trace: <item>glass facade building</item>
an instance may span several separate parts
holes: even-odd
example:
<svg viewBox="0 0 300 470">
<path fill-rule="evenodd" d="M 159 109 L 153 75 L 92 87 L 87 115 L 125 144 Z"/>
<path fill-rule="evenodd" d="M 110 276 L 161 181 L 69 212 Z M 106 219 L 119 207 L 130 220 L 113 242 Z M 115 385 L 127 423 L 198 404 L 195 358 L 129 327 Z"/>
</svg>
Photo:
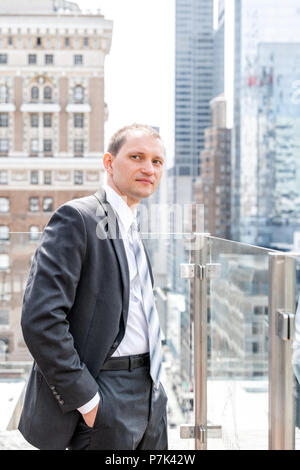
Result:
<svg viewBox="0 0 300 470">
<path fill-rule="evenodd" d="M 175 87 L 175 160 L 176 175 L 181 176 L 189 176 L 195 178 L 200 174 L 200 153 L 204 147 L 204 131 L 210 124 L 210 112 L 209 103 L 212 98 L 213 66 L 213 0 L 176 0 L 176 59 L 175 66 L 176 70 Z"/>
<path fill-rule="evenodd" d="M 210 102 L 213 97 L 214 47 L 214 0 L 176 0 L 175 53 L 175 143 L 174 148 L 175 154 L 174 167 L 170 169 L 168 177 L 169 191 L 169 203 L 182 205 L 191 203 L 194 199 L 194 191 L 193 184 L 199 176 L 201 172 L 200 154 L 205 145 L 205 129 L 210 126 Z M 172 273 L 172 286 L 175 291 L 182 293 L 185 289 L 182 282 L 178 277 L 176 267 L 173 260 L 170 269 Z M 184 250 L 181 243 L 175 243 L 170 246 L 170 259 L 184 260 Z"/>
<path fill-rule="evenodd" d="M 300 44 L 282 43 L 265 44 L 261 43 L 258 49 L 258 82 L 257 86 L 258 108 L 258 169 L 257 173 L 258 181 L 258 202 L 257 206 L 258 214 L 258 243 L 268 246 L 284 247 L 292 244 L 294 232 L 300 230 L 300 101 L 299 97 L 300 81 Z"/>
<path fill-rule="evenodd" d="M 234 135 L 233 158 L 233 204 L 232 238 L 246 243 L 267 245 L 279 243 L 283 239 L 292 242 L 291 228 L 282 225 L 283 220 L 298 224 L 295 217 L 296 205 L 289 214 L 287 207 L 294 204 L 300 194 L 300 187 L 297 183 L 295 155 L 297 145 L 297 123 L 293 121 L 299 112 L 299 105 L 292 103 L 292 96 L 295 91 L 294 87 L 297 82 L 297 45 L 300 41 L 300 5 L 298 0 L 266 0 L 262 2 L 258 0 L 235 0 L 234 78 Z M 268 75 L 272 83 L 262 85 L 264 74 Z M 272 108 L 273 125 L 268 118 L 268 106 Z M 284 196 L 284 191 L 295 192 L 294 196 Z M 269 213 L 271 205 L 273 213 L 265 219 L 263 214 Z M 259 229 L 262 221 L 265 227 L 271 223 L 268 229 Z M 277 78 L 271 80 L 270 67 Z M 272 130 L 267 130 L 270 125 L 277 136 L 272 137 Z M 265 147 L 275 145 L 273 152 Z M 268 54 L 272 56 L 273 46 L 275 64 Z M 269 184 L 271 175 L 276 181 Z M 263 182 L 268 181 L 269 189 Z"/>
<path fill-rule="evenodd" d="M 224 93 L 225 83 L 225 62 L 224 64 L 225 56 L 224 52 L 225 34 L 225 5 L 224 0 L 219 0 L 218 5 L 218 22 L 216 30 L 214 32 L 214 60 L 213 83 L 213 97 L 216 97 Z"/>
</svg>

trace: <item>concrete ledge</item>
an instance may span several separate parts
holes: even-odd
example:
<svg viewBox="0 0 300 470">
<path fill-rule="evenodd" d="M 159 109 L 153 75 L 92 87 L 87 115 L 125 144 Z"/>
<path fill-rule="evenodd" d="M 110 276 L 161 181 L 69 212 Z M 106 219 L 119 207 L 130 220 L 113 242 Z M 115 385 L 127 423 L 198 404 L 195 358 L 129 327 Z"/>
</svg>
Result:
<svg viewBox="0 0 300 470">
<path fill-rule="evenodd" d="M 37 450 L 37 449 L 29 444 L 23 437 L 21 433 L 17 430 L 12 430 L 14 431 L 4 431 L 0 432 L 0 451 L 3 450 Z"/>
</svg>

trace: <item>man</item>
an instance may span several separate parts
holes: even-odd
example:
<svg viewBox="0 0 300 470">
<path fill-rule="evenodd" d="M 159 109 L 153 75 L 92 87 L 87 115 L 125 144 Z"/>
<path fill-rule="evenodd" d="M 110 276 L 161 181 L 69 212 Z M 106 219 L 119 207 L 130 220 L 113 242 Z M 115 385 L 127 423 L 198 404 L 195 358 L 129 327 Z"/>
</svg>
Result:
<svg viewBox="0 0 300 470">
<path fill-rule="evenodd" d="M 151 268 L 138 232 L 135 219 L 136 208 L 141 199 L 155 193 L 162 175 L 164 164 L 164 148 L 160 137 L 152 127 L 133 125 L 121 129 L 113 135 L 103 161 L 107 174 L 107 185 L 93 195 L 68 202 L 56 210 L 45 229 L 33 260 L 24 296 L 21 323 L 25 341 L 34 359 L 34 363 L 28 384 L 19 429 L 31 444 L 41 449 L 107 449 L 122 450 L 167 449 L 166 410 L 167 397 L 159 380 L 161 368 L 161 347 L 159 323 L 153 296 Z"/>
</svg>

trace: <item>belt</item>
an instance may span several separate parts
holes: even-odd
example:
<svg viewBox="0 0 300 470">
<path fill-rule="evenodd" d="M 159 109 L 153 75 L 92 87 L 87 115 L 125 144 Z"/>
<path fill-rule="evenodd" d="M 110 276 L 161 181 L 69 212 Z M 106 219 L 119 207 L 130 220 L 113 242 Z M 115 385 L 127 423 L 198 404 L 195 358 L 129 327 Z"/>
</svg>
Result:
<svg viewBox="0 0 300 470">
<path fill-rule="evenodd" d="M 128 356 L 112 357 L 107 360 L 102 366 L 101 370 L 128 370 L 130 371 L 137 368 L 145 366 L 150 366 L 150 358 L 149 353 L 145 353 L 147 354 L 143 354 L 132 356 Z"/>
</svg>

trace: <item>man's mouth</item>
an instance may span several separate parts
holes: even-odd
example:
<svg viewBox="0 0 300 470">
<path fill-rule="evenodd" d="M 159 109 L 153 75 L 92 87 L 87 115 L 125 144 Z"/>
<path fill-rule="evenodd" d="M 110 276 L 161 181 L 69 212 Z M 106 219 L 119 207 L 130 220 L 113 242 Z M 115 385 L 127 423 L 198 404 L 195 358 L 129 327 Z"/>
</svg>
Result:
<svg viewBox="0 0 300 470">
<path fill-rule="evenodd" d="M 137 179 L 137 181 L 145 184 L 153 184 L 153 181 L 149 179 L 145 178 L 141 178 Z"/>
</svg>

